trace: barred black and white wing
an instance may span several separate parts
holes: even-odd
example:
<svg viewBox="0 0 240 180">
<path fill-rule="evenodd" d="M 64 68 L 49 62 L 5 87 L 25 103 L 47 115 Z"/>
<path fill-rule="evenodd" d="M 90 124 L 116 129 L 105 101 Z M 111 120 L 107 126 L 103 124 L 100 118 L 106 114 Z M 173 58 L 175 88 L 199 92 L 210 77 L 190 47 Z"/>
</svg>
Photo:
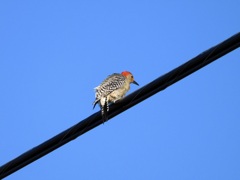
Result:
<svg viewBox="0 0 240 180">
<path fill-rule="evenodd" d="M 95 88 L 96 92 L 95 97 L 96 98 L 93 104 L 94 105 L 93 108 L 94 108 L 96 104 L 100 101 L 101 98 L 105 98 L 106 97 L 111 93 L 116 90 L 120 88 L 124 85 L 125 81 L 125 77 L 123 75 L 116 73 L 114 73 L 106 78 L 100 85 Z"/>
</svg>

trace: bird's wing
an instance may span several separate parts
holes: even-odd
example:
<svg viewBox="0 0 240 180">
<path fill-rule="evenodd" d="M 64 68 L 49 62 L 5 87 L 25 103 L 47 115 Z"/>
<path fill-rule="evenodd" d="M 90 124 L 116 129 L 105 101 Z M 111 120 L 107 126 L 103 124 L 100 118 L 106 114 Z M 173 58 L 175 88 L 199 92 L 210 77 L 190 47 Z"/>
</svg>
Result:
<svg viewBox="0 0 240 180">
<path fill-rule="evenodd" d="M 124 85 L 125 79 L 125 77 L 124 76 L 120 74 L 115 73 L 111 75 L 106 78 L 96 89 L 96 98 L 99 97 L 104 97 L 106 96 L 115 90 L 120 88 Z"/>
</svg>

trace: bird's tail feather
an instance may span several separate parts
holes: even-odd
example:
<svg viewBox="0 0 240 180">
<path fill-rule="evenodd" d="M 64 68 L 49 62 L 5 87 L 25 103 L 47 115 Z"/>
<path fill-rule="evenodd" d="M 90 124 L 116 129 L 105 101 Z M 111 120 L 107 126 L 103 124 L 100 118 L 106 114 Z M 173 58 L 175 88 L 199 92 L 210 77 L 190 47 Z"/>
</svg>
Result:
<svg viewBox="0 0 240 180">
<path fill-rule="evenodd" d="M 96 105 L 99 101 L 99 99 L 96 99 L 93 103 L 93 109 L 94 109 Z"/>
<path fill-rule="evenodd" d="M 101 110 L 102 112 L 103 123 L 107 121 L 108 119 L 108 112 L 107 114 L 108 110 L 108 107 L 107 102 L 106 100 Z"/>
</svg>

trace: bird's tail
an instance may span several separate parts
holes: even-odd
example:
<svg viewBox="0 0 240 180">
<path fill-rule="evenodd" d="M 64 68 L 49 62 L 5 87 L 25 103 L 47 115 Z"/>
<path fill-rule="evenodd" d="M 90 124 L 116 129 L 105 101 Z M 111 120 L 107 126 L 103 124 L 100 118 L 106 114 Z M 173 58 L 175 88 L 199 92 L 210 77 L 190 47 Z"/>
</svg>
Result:
<svg viewBox="0 0 240 180">
<path fill-rule="evenodd" d="M 108 112 L 107 114 L 108 110 L 108 105 L 106 99 L 104 104 L 101 108 L 102 115 L 103 121 L 103 123 L 107 121 L 108 119 Z"/>
<path fill-rule="evenodd" d="M 102 117 L 103 121 L 103 123 L 108 120 L 108 112 L 107 114 L 108 108 L 107 100 L 106 98 L 103 105 L 100 104 Z M 100 99 L 95 99 L 95 101 L 93 103 L 93 110 L 95 108 L 96 104 L 98 104 L 100 101 Z"/>
</svg>

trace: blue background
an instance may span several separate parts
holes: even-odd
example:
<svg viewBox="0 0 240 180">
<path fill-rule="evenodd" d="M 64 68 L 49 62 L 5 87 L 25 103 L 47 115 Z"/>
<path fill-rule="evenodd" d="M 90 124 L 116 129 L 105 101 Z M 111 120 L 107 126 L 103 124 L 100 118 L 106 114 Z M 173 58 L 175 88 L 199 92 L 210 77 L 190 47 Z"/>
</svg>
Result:
<svg viewBox="0 0 240 180">
<path fill-rule="evenodd" d="M 128 1 L 44 1 L 24 0 L 20 1 L 2 0 L 0 4 L 0 111 L 0 164 L 2 165 L 28 150 L 36 146 L 99 110 L 98 106 L 92 111 L 92 103 L 94 99 L 94 88 L 110 74 L 127 70 L 132 72 L 141 87 L 236 33 L 240 31 L 240 4 L 239 0 L 227 1 L 158 1 L 154 0 Z M 240 179 L 240 82 L 240 54 L 238 49 L 125 112 L 42 158 L 5 178 L 10 180 L 43 179 L 84 179 L 89 180 L 102 179 L 106 180 L 133 179 L 199 180 L 206 179 L 213 180 Z M 140 88 L 132 84 L 130 92 Z"/>
</svg>

